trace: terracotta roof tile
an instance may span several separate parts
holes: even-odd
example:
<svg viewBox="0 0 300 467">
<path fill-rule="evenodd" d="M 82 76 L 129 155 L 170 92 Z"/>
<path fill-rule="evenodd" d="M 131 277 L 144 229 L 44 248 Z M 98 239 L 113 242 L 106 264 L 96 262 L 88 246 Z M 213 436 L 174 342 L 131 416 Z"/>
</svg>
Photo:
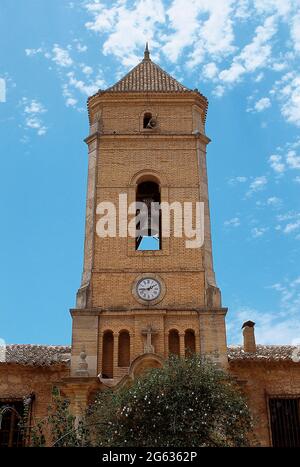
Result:
<svg viewBox="0 0 300 467">
<path fill-rule="evenodd" d="M 37 366 L 49 366 L 53 364 L 62 363 L 69 364 L 71 355 L 71 346 L 29 345 L 15 344 L 0 348 L 0 363 L 14 363 L 22 365 Z M 228 346 L 228 353 L 229 361 L 292 361 L 295 355 L 300 359 L 300 352 L 299 347 L 287 345 L 257 345 L 257 353 L 245 353 L 242 346 Z"/>
<path fill-rule="evenodd" d="M 15 344 L 11 345 L 7 345 L 0 350 L 0 363 L 15 363 L 23 365 L 36 366 L 49 366 L 58 363 L 67 363 L 70 361 L 71 353 L 71 347 L 67 346 L 36 345 L 30 345 Z"/>
<path fill-rule="evenodd" d="M 159 66 L 149 59 L 144 59 L 134 68 L 120 80 L 115 84 L 107 89 L 106 92 L 145 92 L 149 91 L 154 92 L 190 92 L 191 90 L 184 86 L 166 72 Z"/>
<path fill-rule="evenodd" d="M 257 350 L 255 353 L 245 352 L 244 351 L 242 346 L 228 346 L 228 356 L 230 361 L 246 360 L 263 361 L 292 361 L 295 356 L 300 357 L 300 350 L 296 346 L 286 345 L 257 345 Z"/>
</svg>

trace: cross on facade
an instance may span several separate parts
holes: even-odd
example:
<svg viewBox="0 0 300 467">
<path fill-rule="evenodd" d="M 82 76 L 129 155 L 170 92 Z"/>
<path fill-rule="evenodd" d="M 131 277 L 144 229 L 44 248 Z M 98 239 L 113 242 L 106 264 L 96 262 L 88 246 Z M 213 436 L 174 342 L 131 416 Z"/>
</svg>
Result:
<svg viewBox="0 0 300 467">
<path fill-rule="evenodd" d="M 148 325 L 146 329 L 142 330 L 142 335 L 146 335 L 146 341 L 144 345 L 144 353 L 154 353 L 154 347 L 152 344 L 152 335 L 158 334 L 157 333 L 157 331 L 150 325 Z"/>
</svg>

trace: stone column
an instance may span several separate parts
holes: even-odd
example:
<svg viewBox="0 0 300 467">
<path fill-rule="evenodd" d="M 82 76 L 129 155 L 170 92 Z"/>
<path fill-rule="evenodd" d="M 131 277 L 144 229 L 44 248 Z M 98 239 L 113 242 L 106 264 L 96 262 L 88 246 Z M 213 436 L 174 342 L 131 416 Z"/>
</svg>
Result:
<svg viewBox="0 0 300 467">
<path fill-rule="evenodd" d="M 118 360 L 119 342 L 119 334 L 118 332 L 114 332 L 113 335 L 114 339 L 113 348 L 113 378 L 115 378 L 118 370 Z"/>
<path fill-rule="evenodd" d="M 185 333 L 179 333 L 180 352 L 180 357 L 185 357 Z"/>
<path fill-rule="evenodd" d="M 135 356 L 134 351 L 134 333 L 130 332 L 129 334 L 130 338 L 130 365 L 133 360 L 134 360 Z"/>
<path fill-rule="evenodd" d="M 169 354 L 169 345 L 168 347 L 169 341 L 169 332 L 165 332 L 164 337 L 164 354 L 165 358 L 168 358 Z"/>
<path fill-rule="evenodd" d="M 201 349 L 200 338 L 200 334 L 201 333 L 197 332 L 195 334 L 195 348 L 196 354 L 201 354 Z"/>
<path fill-rule="evenodd" d="M 99 334 L 98 339 L 99 337 L 98 348 L 97 365 L 97 370 L 98 374 L 102 374 L 102 366 L 103 348 L 103 332 L 99 332 Z"/>
</svg>

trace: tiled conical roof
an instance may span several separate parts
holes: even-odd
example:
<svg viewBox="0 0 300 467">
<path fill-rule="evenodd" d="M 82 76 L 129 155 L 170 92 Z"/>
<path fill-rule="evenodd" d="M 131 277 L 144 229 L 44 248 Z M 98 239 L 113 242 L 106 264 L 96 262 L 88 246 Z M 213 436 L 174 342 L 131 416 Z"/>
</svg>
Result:
<svg viewBox="0 0 300 467">
<path fill-rule="evenodd" d="M 144 59 L 134 68 L 118 82 L 106 90 L 108 92 L 174 92 L 184 92 L 191 91 L 176 80 L 150 59 L 150 55 L 147 44 L 144 54 Z"/>
</svg>

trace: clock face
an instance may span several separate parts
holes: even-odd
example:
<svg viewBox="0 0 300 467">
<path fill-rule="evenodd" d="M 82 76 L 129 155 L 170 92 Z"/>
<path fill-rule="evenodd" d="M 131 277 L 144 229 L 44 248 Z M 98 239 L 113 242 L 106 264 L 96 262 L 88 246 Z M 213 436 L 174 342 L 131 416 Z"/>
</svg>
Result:
<svg viewBox="0 0 300 467">
<path fill-rule="evenodd" d="M 149 301 L 154 300 L 158 298 L 161 292 L 161 287 L 159 282 L 155 279 L 148 277 L 150 278 L 144 278 L 140 280 L 137 284 L 137 293 L 139 297 L 143 300 L 145 300 Z"/>
</svg>

